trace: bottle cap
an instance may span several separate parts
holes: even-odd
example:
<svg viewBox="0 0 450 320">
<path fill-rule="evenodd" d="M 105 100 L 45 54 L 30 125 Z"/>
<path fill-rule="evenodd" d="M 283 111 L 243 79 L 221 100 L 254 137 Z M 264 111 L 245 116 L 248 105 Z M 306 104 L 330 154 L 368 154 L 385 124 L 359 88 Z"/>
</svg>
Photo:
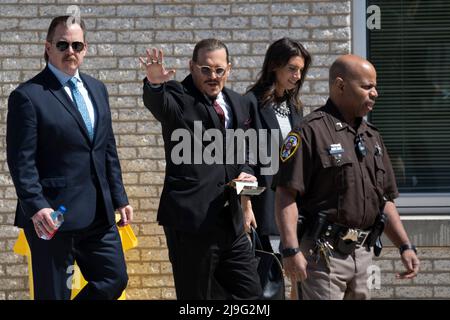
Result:
<svg viewBox="0 0 450 320">
<path fill-rule="evenodd" d="M 59 206 L 58 211 L 59 211 L 63 214 L 68 210 L 63 206 L 61 206 L 63 205 Z"/>
</svg>

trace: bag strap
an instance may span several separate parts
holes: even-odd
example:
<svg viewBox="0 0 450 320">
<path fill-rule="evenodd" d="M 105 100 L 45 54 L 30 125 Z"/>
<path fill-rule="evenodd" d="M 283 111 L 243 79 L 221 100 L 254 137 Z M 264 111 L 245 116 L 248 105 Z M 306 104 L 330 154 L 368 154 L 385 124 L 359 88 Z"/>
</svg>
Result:
<svg viewBox="0 0 450 320">
<path fill-rule="evenodd" d="M 256 249 L 257 250 L 263 251 L 263 248 L 261 242 L 257 233 L 253 226 L 252 228 L 251 226 L 251 239 L 252 247 L 252 251 L 254 254 Z"/>
</svg>

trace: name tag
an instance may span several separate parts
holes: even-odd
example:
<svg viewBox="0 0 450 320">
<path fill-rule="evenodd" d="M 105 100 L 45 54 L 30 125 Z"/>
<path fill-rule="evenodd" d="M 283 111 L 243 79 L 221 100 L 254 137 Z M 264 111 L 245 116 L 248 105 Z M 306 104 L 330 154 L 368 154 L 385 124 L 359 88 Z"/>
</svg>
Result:
<svg viewBox="0 0 450 320">
<path fill-rule="evenodd" d="M 331 155 L 342 154 L 344 153 L 344 149 L 342 147 L 340 143 L 336 144 L 331 144 L 329 148 L 329 154 Z"/>
<path fill-rule="evenodd" d="M 342 156 L 344 152 L 344 150 L 341 145 L 340 143 L 336 144 L 331 144 L 328 151 L 329 151 L 329 154 L 333 157 L 336 164 L 339 165 L 341 164 Z"/>
</svg>

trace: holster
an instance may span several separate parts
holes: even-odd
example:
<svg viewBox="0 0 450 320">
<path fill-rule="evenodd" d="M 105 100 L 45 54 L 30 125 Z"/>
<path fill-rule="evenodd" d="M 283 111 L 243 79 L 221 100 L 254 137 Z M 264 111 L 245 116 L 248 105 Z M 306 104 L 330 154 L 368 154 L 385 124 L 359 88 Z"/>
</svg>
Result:
<svg viewBox="0 0 450 320">
<path fill-rule="evenodd" d="M 304 235 L 306 230 L 306 218 L 303 214 L 302 216 L 299 212 L 297 223 L 297 237 L 299 242 L 300 242 Z"/>
<path fill-rule="evenodd" d="M 356 248 L 356 242 L 347 240 L 343 240 L 341 237 L 337 237 L 335 244 L 336 248 L 337 251 L 341 253 L 346 255 L 350 254 L 354 252 Z"/>
<path fill-rule="evenodd" d="M 380 213 L 377 217 L 370 233 L 365 242 L 365 244 L 369 250 L 372 246 L 374 249 L 374 255 L 378 257 L 380 254 L 383 247 L 381 240 L 381 236 L 388 219 L 388 217 L 385 213 L 381 212 Z"/>
<path fill-rule="evenodd" d="M 308 235 L 313 241 L 317 241 L 322 235 L 327 223 L 327 214 L 324 212 L 318 212 L 317 217 L 314 219 L 313 224 L 311 228 L 307 228 L 309 229 Z"/>
</svg>

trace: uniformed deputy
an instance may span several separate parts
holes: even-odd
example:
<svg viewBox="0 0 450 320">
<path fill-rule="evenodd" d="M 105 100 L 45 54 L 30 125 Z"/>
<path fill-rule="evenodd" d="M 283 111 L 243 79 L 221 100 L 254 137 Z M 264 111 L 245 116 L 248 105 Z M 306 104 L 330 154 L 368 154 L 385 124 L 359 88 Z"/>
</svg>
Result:
<svg viewBox="0 0 450 320">
<path fill-rule="evenodd" d="M 383 228 L 389 238 L 400 250 L 401 258 L 406 270 L 398 277 L 410 279 L 418 274 L 419 264 L 415 247 L 410 243 L 393 200 L 398 196 L 394 173 L 385 146 L 377 129 L 362 118 L 373 108 L 377 96 L 375 67 L 365 59 L 352 55 L 346 55 L 338 58 L 330 68 L 330 97 L 325 105 L 307 116 L 302 126 L 289 134 L 280 152 L 281 166 L 274 183 L 276 190 L 276 219 L 284 246 L 282 251 L 285 271 L 287 276 L 302 283 L 303 299 L 369 299 L 368 267 L 372 265 L 372 251 L 379 255 L 381 234 Z"/>
</svg>

